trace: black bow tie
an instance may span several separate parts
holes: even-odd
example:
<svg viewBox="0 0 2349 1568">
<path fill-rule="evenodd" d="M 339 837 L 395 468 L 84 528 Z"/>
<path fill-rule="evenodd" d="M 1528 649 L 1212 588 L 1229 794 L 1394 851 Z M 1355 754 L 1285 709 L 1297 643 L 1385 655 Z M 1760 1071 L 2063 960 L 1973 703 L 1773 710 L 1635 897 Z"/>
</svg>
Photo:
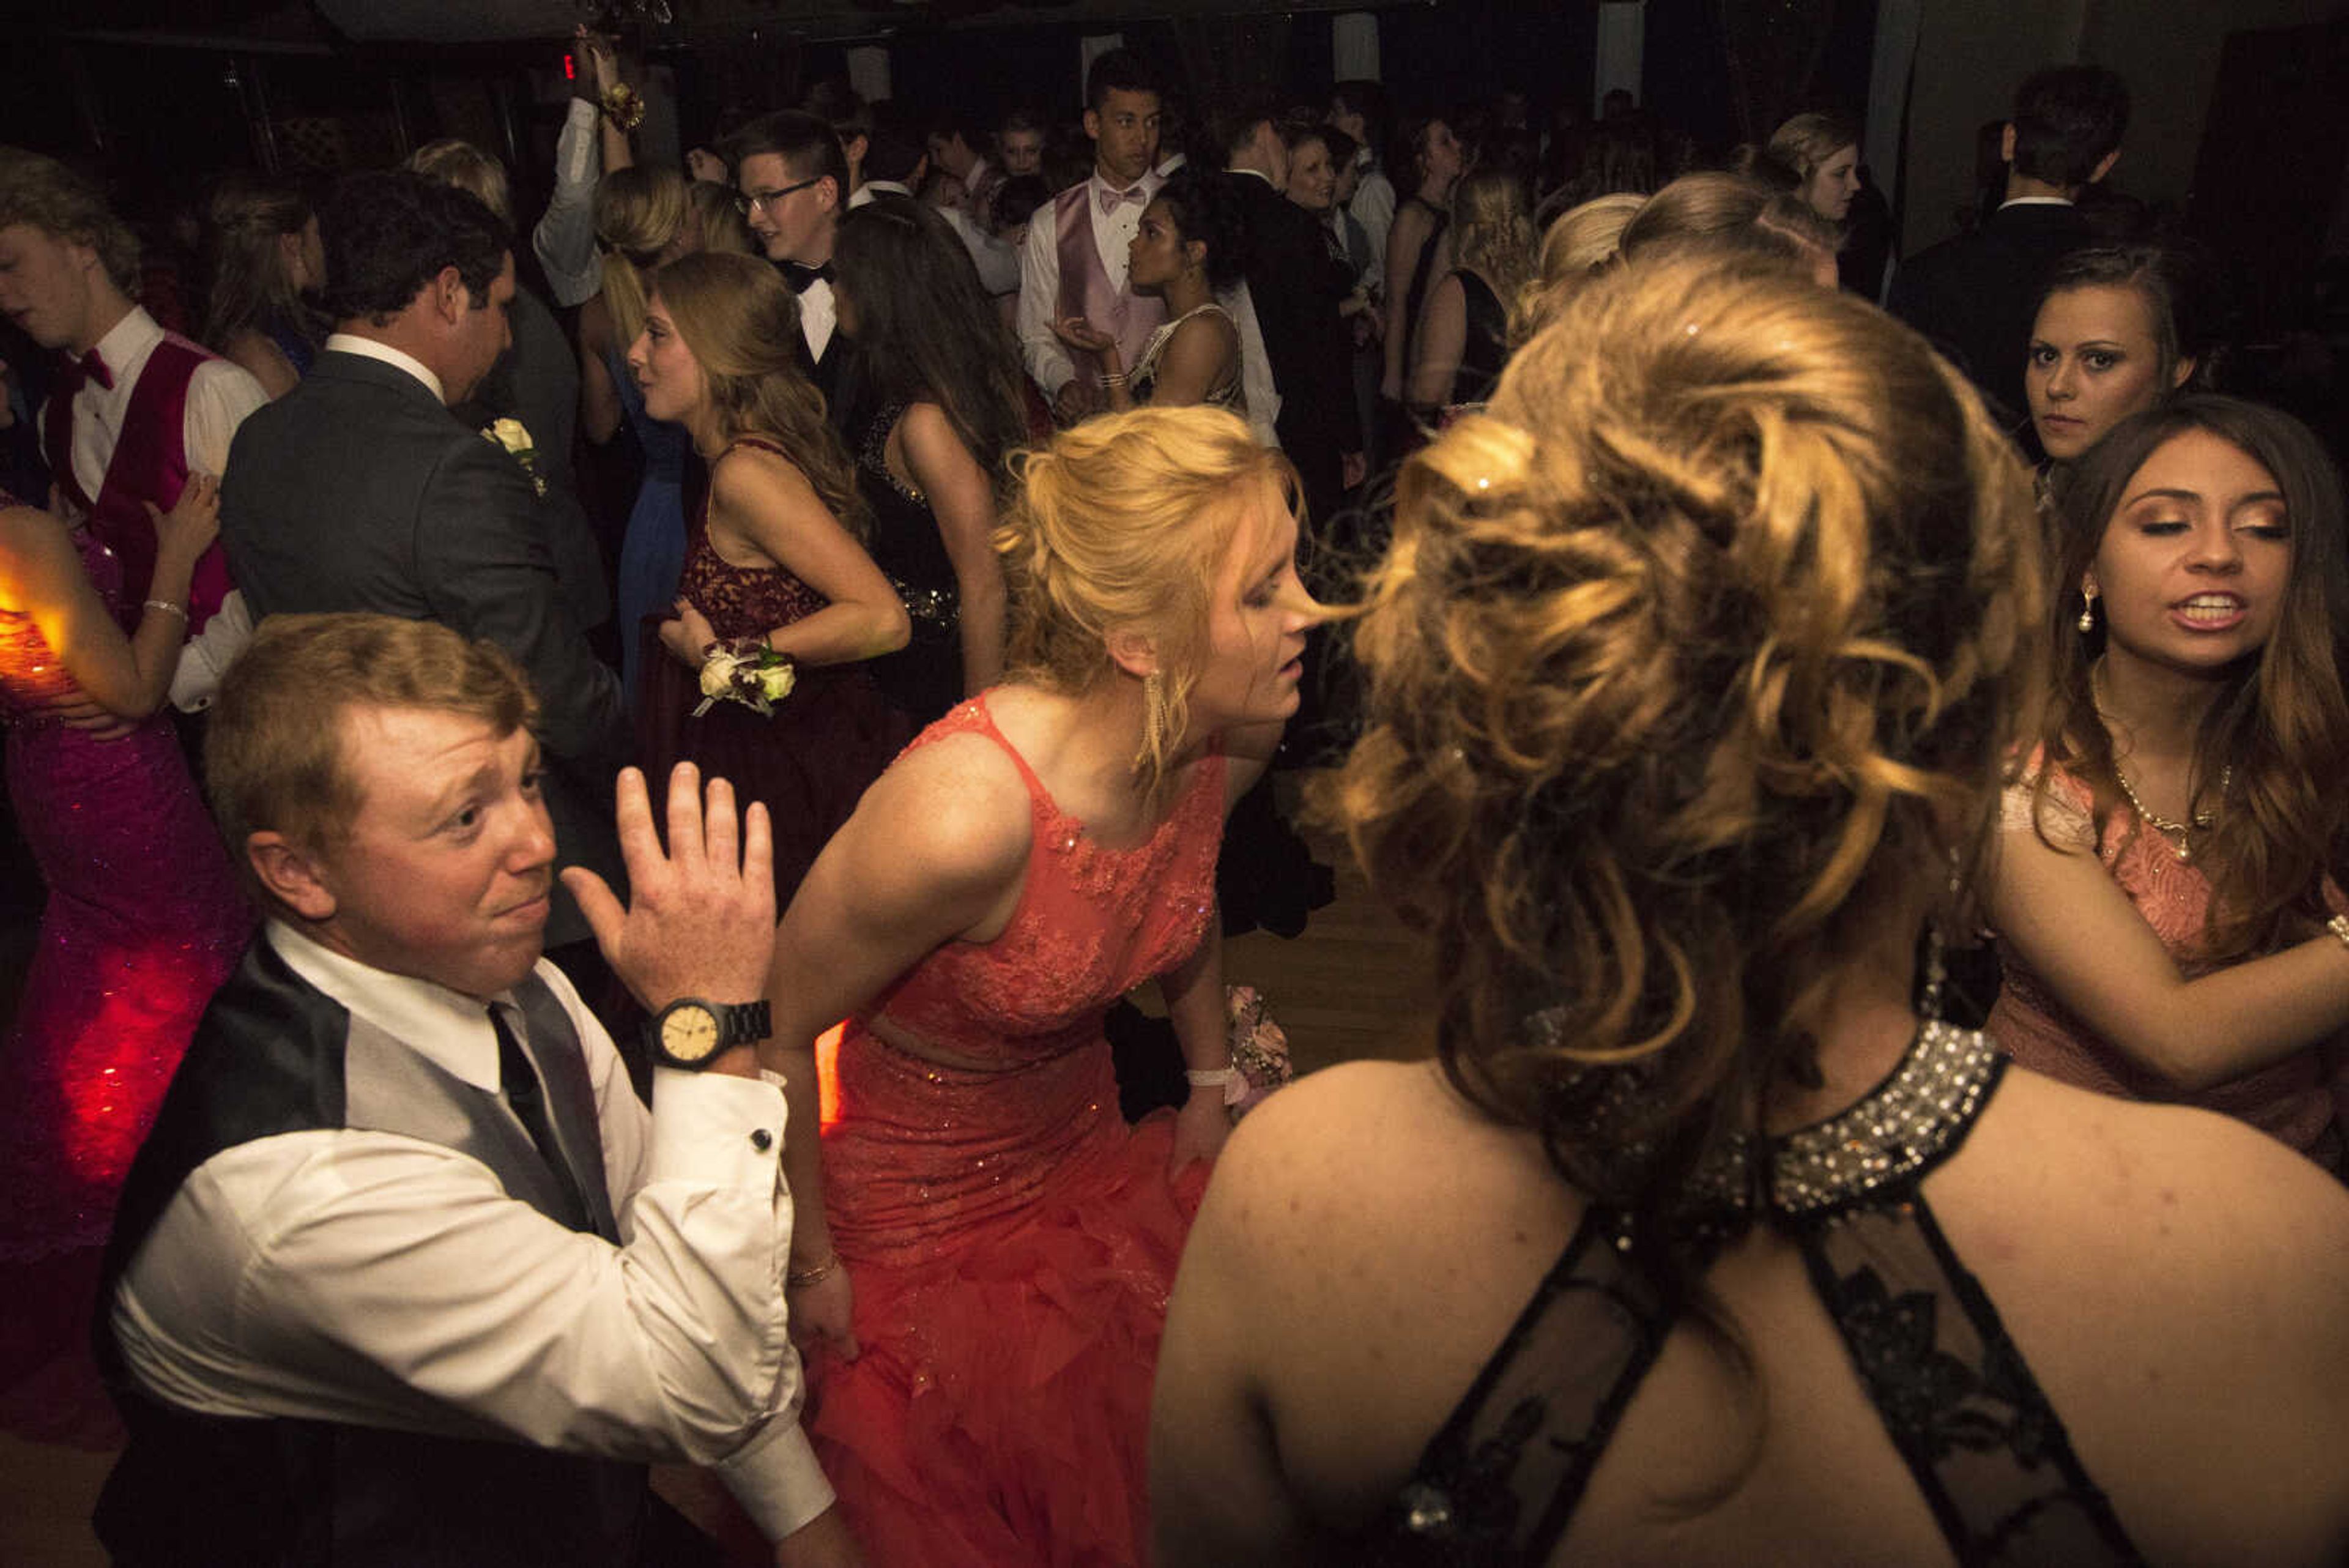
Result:
<svg viewBox="0 0 2349 1568">
<path fill-rule="evenodd" d="M 815 266 L 787 260 L 781 264 L 783 275 L 787 285 L 795 295 L 803 294 L 812 285 L 820 280 L 829 284 L 834 279 L 834 269 L 830 262 Z"/>
</svg>

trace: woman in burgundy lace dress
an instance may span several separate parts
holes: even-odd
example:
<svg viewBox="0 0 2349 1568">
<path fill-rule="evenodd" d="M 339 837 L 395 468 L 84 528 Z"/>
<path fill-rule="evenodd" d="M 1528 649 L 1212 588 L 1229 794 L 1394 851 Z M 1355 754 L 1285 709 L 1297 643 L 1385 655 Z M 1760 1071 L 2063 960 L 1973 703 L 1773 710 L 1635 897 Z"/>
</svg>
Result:
<svg viewBox="0 0 2349 1568">
<path fill-rule="evenodd" d="M 1166 1291 L 1207 1167 L 1223 1141 L 1233 1087 L 1213 878 L 1225 812 L 1256 777 L 1296 701 L 1299 655 L 1318 610 L 1297 580 L 1290 475 L 1231 413 L 1195 406 L 1097 417 L 1014 463 L 1022 487 L 998 537 L 1011 590 L 1008 681 L 953 709 L 891 768 L 816 865 L 786 916 L 769 990 L 776 1023 L 768 1065 L 787 1074 L 794 1128 L 814 1122 L 812 1039 L 852 1012 L 838 1056 L 838 1116 L 823 1139 L 786 1145 L 795 1210 L 790 1309 L 816 1383 L 809 1435 L 874 1563 L 1112 1565 L 1139 1561 L 1146 1533 L 1143 1447 Z M 1102 1019 L 1112 1002 L 1155 977 L 1195 1085 L 1188 1104 L 1129 1128 L 1121 1116 Z"/>
<path fill-rule="evenodd" d="M 6 778 L 15 816 L 48 889 L 38 940 L 0 1060 L 0 1425 L 51 1438 L 103 1438 L 111 1425 L 84 1351 L 94 1277 L 121 1180 L 203 1008 L 250 935 L 251 918 L 161 705 L 179 655 L 192 563 L 217 535 L 217 483 L 194 475 L 175 509 L 160 520 L 153 578 L 125 592 L 119 560 L 89 536 L 76 537 L 55 517 L 0 495 L 0 718 L 6 722 Z M 78 700 L 118 717 L 114 733 L 67 724 L 57 704 Z"/>
<path fill-rule="evenodd" d="M 863 665 L 907 643 L 910 624 L 903 605 L 858 538 L 866 519 L 848 458 L 825 419 L 822 398 L 797 369 L 792 353 L 799 339 L 794 297 L 771 265 L 746 255 L 708 252 L 663 266 L 628 362 L 650 415 L 684 426 L 711 471 L 707 500 L 689 531 L 676 617 L 662 627 L 661 642 L 673 658 L 653 666 L 640 739 L 647 777 L 665 778 L 675 761 L 688 759 L 734 784 L 740 799 L 766 801 L 774 823 L 777 895 L 786 900 L 816 855 L 910 733 Z M 700 672 L 713 644 L 739 651 L 770 648 L 796 665 L 796 685 L 768 714 L 722 699 L 698 716 Z"/>
</svg>

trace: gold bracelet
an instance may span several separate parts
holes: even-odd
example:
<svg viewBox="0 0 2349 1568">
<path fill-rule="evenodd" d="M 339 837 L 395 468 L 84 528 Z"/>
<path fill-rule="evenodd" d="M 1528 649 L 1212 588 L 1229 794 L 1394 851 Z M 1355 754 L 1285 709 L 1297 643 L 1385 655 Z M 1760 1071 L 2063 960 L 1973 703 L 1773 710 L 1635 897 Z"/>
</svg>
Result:
<svg viewBox="0 0 2349 1568">
<path fill-rule="evenodd" d="M 831 1276 L 840 1267 L 841 1260 L 835 1250 L 823 1262 L 811 1269 L 787 1271 L 787 1287 L 795 1288 L 813 1285 Z"/>
<path fill-rule="evenodd" d="M 2333 914 L 2326 923 L 2326 928 L 2345 948 L 2349 948 L 2349 914 Z"/>
<path fill-rule="evenodd" d="M 175 603 L 160 599 L 150 599 L 143 602 L 142 608 L 157 610 L 177 617 L 181 623 L 187 623 L 190 618 L 188 611 Z"/>
</svg>

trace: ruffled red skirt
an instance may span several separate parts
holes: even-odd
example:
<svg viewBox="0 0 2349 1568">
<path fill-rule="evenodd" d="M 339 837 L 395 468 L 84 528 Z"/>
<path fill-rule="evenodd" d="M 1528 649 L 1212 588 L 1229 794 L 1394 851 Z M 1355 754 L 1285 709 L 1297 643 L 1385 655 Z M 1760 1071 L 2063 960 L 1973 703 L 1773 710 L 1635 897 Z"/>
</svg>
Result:
<svg viewBox="0 0 2349 1568">
<path fill-rule="evenodd" d="M 1146 1560 L 1146 1441 L 1153 1376 L 1176 1262 L 1209 1174 L 1202 1163 L 1170 1179 L 1171 1112 L 1130 1129 L 1121 1118 L 1106 1043 L 997 1073 L 956 1072 L 909 1058 L 851 1024 L 838 1057 L 839 1119 L 823 1136 L 826 1200 L 837 1245 L 854 1287 L 859 1360 L 814 1359 L 809 1434 L 871 1563 L 1109 1568 Z"/>
</svg>

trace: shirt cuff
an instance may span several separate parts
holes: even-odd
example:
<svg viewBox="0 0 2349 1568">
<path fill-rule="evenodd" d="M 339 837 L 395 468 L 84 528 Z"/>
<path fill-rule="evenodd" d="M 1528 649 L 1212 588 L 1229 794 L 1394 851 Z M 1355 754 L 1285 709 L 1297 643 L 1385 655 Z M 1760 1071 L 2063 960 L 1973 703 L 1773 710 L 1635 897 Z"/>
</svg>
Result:
<svg viewBox="0 0 2349 1568">
<path fill-rule="evenodd" d="M 778 1542 L 812 1521 L 833 1504 L 836 1497 L 797 1420 L 779 1419 L 770 1422 L 742 1448 L 712 1468 L 767 1540 Z"/>
<path fill-rule="evenodd" d="M 767 1083 L 730 1074 L 695 1073 L 658 1066 L 654 1069 L 650 1148 L 646 1184 L 678 1182 L 714 1189 L 732 1188 L 772 1191 L 780 1179 L 781 1157 L 785 1133 L 786 1106 L 782 1092 Z"/>
</svg>

